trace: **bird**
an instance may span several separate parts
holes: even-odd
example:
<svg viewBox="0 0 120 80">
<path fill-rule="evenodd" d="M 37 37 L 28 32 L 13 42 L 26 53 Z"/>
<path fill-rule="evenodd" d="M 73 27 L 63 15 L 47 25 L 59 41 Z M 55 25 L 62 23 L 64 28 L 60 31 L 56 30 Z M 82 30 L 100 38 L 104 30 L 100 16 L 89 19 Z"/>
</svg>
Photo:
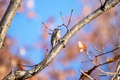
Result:
<svg viewBox="0 0 120 80">
<path fill-rule="evenodd" d="M 61 29 L 55 28 L 53 31 L 52 35 L 51 33 L 51 43 L 52 49 L 56 43 L 60 40 L 60 34 L 61 36 L 60 31 Z"/>
</svg>

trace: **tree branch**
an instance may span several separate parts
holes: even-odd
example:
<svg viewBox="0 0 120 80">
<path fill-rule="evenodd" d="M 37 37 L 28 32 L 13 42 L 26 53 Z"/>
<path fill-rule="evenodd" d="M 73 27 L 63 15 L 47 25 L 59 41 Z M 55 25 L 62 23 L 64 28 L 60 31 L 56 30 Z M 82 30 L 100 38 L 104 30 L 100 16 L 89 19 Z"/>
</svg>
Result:
<svg viewBox="0 0 120 80">
<path fill-rule="evenodd" d="M 112 0 L 106 4 L 104 9 L 102 10 L 99 8 L 92 13 L 87 16 L 76 24 L 71 30 L 70 28 L 70 31 L 65 34 L 61 39 L 61 40 L 65 42 L 64 43 L 63 45 L 63 42 L 59 42 L 49 53 L 48 57 L 47 55 L 47 60 L 46 62 L 46 58 L 38 64 L 33 68 L 29 70 L 18 70 L 12 71 L 2 80 L 16 80 L 14 79 L 21 80 L 26 79 L 31 77 L 38 73 L 42 70 L 47 66 L 48 66 L 49 63 L 54 59 L 64 46 L 65 43 L 65 45 L 66 45 L 68 41 L 69 41 L 71 37 L 75 35 L 75 33 L 76 33 L 85 25 L 91 21 L 95 18 L 99 16 L 99 15 L 113 7 L 118 4 L 118 1 L 116 0 Z"/>
<path fill-rule="evenodd" d="M 23 1 L 24 0 L 10 0 L 10 3 L 4 15 L 3 16 L 3 17 L 0 23 L 0 48 L 1 50 L 4 46 L 3 42 L 7 32 L 14 17 L 17 11 L 21 5 Z"/>
<path fill-rule="evenodd" d="M 93 80 L 93 78 L 81 70 L 79 70 L 80 72 L 86 76 L 86 77 L 91 79 L 92 80 Z M 88 79 L 83 79 L 86 80 Z"/>
<path fill-rule="evenodd" d="M 112 80 L 119 80 L 120 78 L 120 60 L 119 60 L 116 66 L 116 71 L 114 72 L 118 73 L 114 75 L 111 79 Z"/>
</svg>

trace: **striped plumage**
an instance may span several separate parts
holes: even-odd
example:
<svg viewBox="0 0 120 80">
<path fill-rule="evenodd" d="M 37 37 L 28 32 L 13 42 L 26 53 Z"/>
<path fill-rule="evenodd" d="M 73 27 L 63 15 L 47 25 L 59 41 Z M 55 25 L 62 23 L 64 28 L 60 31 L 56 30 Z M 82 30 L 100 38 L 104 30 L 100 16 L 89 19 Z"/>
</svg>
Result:
<svg viewBox="0 0 120 80">
<path fill-rule="evenodd" d="M 54 32 L 51 34 L 51 43 L 52 49 L 56 43 L 57 43 L 60 38 L 60 29 L 56 28 L 52 31 Z"/>
</svg>

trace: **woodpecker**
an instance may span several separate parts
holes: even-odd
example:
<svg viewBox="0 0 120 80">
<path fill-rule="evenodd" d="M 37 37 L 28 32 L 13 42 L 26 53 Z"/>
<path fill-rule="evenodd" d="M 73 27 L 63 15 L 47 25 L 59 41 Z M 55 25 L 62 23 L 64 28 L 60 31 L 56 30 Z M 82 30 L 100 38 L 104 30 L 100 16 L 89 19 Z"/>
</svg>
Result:
<svg viewBox="0 0 120 80">
<path fill-rule="evenodd" d="M 61 29 L 55 28 L 53 31 L 52 35 L 51 33 L 51 43 L 52 49 L 56 43 L 60 40 L 60 31 Z"/>
</svg>

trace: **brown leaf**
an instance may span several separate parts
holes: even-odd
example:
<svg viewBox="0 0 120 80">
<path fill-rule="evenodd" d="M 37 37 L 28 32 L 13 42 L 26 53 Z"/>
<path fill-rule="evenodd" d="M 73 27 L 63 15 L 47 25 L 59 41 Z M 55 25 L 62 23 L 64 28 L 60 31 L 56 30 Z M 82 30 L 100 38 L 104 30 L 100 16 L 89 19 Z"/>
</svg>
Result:
<svg viewBox="0 0 120 80">
<path fill-rule="evenodd" d="M 107 59 L 107 61 L 105 63 L 105 64 L 117 61 L 119 58 L 120 60 L 120 54 L 115 55 L 113 58 Z"/>
</svg>

